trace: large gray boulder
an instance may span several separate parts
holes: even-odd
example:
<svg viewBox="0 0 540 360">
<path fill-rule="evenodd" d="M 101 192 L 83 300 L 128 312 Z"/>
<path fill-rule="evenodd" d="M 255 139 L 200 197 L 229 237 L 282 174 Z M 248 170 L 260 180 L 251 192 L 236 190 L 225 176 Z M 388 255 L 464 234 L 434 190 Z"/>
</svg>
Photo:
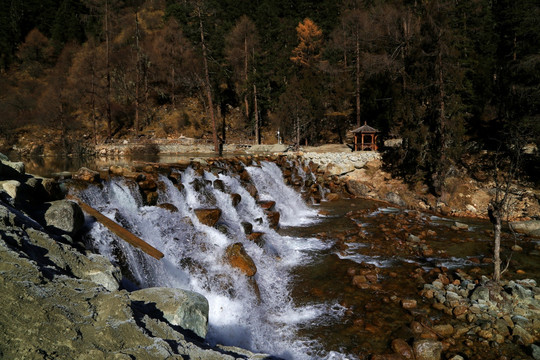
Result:
<svg viewBox="0 0 540 360">
<path fill-rule="evenodd" d="M 525 221 L 511 222 L 510 225 L 515 231 L 529 235 L 536 236 L 540 236 L 540 220 L 528 220 L 530 221 Z"/>
<path fill-rule="evenodd" d="M 25 175 L 25 167 L 24 163 L 20 162 L 13 162 L 6 160 L 4 156 L 0 161 L 0 178 L 8 179 L 12 179 L 21 177 L 21 176 Z"/>
<path fill-rule="evenodd" d="M 200 294 L 186 290 L 169 288 L 156 288 L 148 288 L 132 292 L 129 296 L 132 301 L 142 301 L 148 303 L 155 303 L 156 308 L 163 312 L 163 315 L 170 323 L 192 331 L 202 338 L 205 338 L 208 330 L 208 321 L 209 307 L 208 300 Z"/>
<path fill-rule="evenodd" d="M 21 186 L 22 185 L 19 181 L 15 180 L 8 180 L 4 181 L 0 181 L 0 191 L 4 191 L 5 192 L 15 201 L 19 201 L 22 195 Z"/>
<path fill-rule="evenodd" d="M 69 234 L 75 234 L 84 226 L 84 215 L 79 205 L 71 201 L 65 200 L 59 200 L 48 203 L 50 205 L 45 214 L 45 222 L 46 226 L 58 229 Z"/>
</svg>

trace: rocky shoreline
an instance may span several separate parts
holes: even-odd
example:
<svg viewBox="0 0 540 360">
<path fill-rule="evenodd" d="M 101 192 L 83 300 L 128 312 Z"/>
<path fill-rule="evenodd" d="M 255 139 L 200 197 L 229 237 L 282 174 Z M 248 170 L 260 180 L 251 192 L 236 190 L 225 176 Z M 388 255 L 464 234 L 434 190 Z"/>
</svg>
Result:
<svg viewBox="0 0 540 360">
<path fill-rule="evenodd" d="M 141 355 L 147 358 L 158 358 L 251 359 L 271 358 L 267 355 L 255 354 L 242 349 L 218 346 L 213 348 L 204 342 L 208 318 L 208 303 L 201 295 L 177 289 L 158 288 L 130 291 L 122 289 L 120 270 L 102 256 L 90 252 L 77 242 L 76 232 L 83 226 L 81 210 L 72 202 L 63 200 L 63 185 L 55 181 L 25 174 L 24 164 L 11 162 L 5 157 L 0 157 L 0 281 L 5 289 L 0 325 L 4 331 L 1 340 L 0 355 L 9 358 L 72 358 L 87 354 L 89 358 L 118 358 Z M 535 360 L 540 358 L 540 351 L 536 344 L 540 327 L 540 292 L 534 280 L 508 282 L 495 289 L 487 279 L 474 279 L 463 273 L 450 274 L 439 268 L 437 280 L 426 284 L 420 295 L 436 309 L 455 317 L 461 325 L 439 324 L 431 329 L 418 325 L 417 340 L 412 345 L 397 338 L 392 344 L 393 354 L 373 355 L 372 359 L 440 359 L 443 352 L 457 341 L 485 341 L 489 347 L 511 342 L 527 347 Z M 269 155 L 249 155 L 237 158 L 198 158 L 176 166 L 184 168 L 190 165 L 198 172 L 220 172 L 225 162 L 249 183 L 244 167 L 245 162 L 268 160 L 280 165 L 287 184 L 302 190 L 305 198 L 314 202 L 353 197 L 366 197 L 404 208 L 445 213 L 443 205 L 415 193 L 383 171 L 378 153 L 330 153 L 306 152 Z M 98 171 L 82 169 L 71 177 L 83 183 L 95 183 L 113 176 L 123 176 L 136 181 L 146 204 L 156 204 L 157 173 L 170 174 L 170 165 L 148 163 L 133 167 L 112 166 Z M 420 237 L 411 236 L 403 242 L 412 251 L 428 256 L 433 252 Z M 379 284 L 372 284 L 369 275 L 351 273 L 353 284 L 361 289 L 372 286 L 378 291 Z M 231 251 L 230 262 L 250 275 L 249 256 L 241 256 Z M 538 230 L 535 219 L 513 225 L 534 236 Z M 402 299 L 402 307 L 415 312 L 417 300 Z M 29 310 L 13 322 L 11 314 L 19 314 L 24 309 Z M 450 208 L 449 214 L 464 214 L 457 208 Z M 464 359 L 462 355 L 454 355 L 453 360 Z M 269 204 L 268 216 L 274 215 Z M 533 207 L 526 219 L 537 210 Z"/>
<path fill-rule="evenodd" d="M 270 359 L 268 355 L 252 353 L 240 348 L 220 346 L 211 347 L 205 341 L 208 319 L 208 301 L 201 295 L 180 289 L 154 288 L 132 291 L 122 290 L 120 270 L 103 256 L 88 251 L 78 242 L 76 232 L 80 229 L 82 212 L 73 202 L 58 199 L 62 196 L 61 185 L 54 181 L 25 174 L 23 163 L 13 163 L 0 154 L 0 280 L 2 290 L 0 312 L 0 357 L 14 359 L 128 359 L 133 358 L 158 359 Z"/>
</svg>

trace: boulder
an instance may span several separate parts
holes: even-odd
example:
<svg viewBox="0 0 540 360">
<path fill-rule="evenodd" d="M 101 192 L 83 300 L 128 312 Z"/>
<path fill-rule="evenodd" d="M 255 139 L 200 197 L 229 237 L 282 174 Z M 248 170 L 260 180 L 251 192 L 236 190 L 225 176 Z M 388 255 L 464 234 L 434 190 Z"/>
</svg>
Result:
<svg viewBox="0 0 540 360">
<path fill-rule="evenodd" d="M 8 179 L 12 179 L 21 177 L 21 176 L 25 175 L 25 167 L 24 163 L 20 162 L 12 162 L 8 160 L 0 160 L 0 178 Z"/>
<path fill-rule="evenodd" d="M 0 190 L 2 190 L 8 194 L 14 201 L 18 201 L 21 199 L 22 193 L 21 188 L 22 190 L 22 185 L 19 181 L 15 180 L 9 180 L 5 181 L 0 181 Z"/>
<path fill-rule="evenodd" d="M 454 225 L 457 229 L 464 230 L 468 230 L 469 228 L 469 226 L 467 224 L 456 221 L 455 223 L 454 221 Z"/>
<path fill-rule="evenodd" d="M 268 200 L 270 201 L 258 201 L 257 204 L 264 210 L 273 211 L 276 203 L 275 204 L 275 201 Z"/>
<path fill-rule="evenodd" d="M 144 191 L 156 191 L 157 189 L 157 184 L 154 180 L 150 179 L 146 179 L 146 180 L 138 182 L 140 189 Z"/>
<path fill-rule="evenodd" d="M 241 195 L 234 193 L 229 196 L 231 196 L 232 204 L 234 207 L 238 206 L 241 201 Z"/>
<path fill-rule="evenodd" d="M 84 226 L 84 215 L 79 205 L 74 202 L 65 200 L 59 200 L 48 203 L 49 207 L 46 211 L 44 217 L 46 226 L 57 229 L 69 234 L 75 234 Z"/>
<path fill-rule="evenodd" d="M 157 204 L 156 206 L 167 210 L 171 212 L 178 212 L 178 208 L 175 205 L 168 203 Z"/>
<path fill-rule="evenodd" d="M 208 321 L 209 307 L 208 300 L 200 294 L 186 290 L 171 288 L 163 288 L 155 287 L 135 291 L 130 293 L 129 297 L 131 301 L 141 301 L 147 304 L 152 304 L 163 313 L 163 317 L 172 324 L 192 331 L 201 338 L 205 338 L 208 330 Z"/>
<path fill-rule="evenodd" d="M 277 211 L 270 211 L 266 213 L 269 224 L 270 227 L 275 229 L 279 228 L 280 213 Z"/>
<path fill-rule="evenodd" d="M 386 200 L 391 203 L 395 204 L 402 207 L 406 206 L 406 204 L 404 200 L 396 193 L 392 192 L 388 192 L 386 196 Z"/>
<path fill-rule="evenodd" d="M 242 243 L 236 243 L 227 247 L 225 254 L 226 259 L 229 264 L 233 267 L 238 269 L 247 276 L 250 277 L 255 275 L 257 271 L 256 265 L 251 257 L 247 253 Z"/>
<path fill-rule="evenodd" d="M 213 184 L 214 189 L 219 190 L 223 192 L 225 192 L 226 191 L 224 182 L 221 180 L 218 179 L 214 181 Z"/>
<path fill-rule="evenodd" d="M 414 359 L 414 355 L 413 350 L 409 344 L 405 341 L 405 340 L 397 338 L 399 339 L 394 339 L 391 344 L 391 346 L 395 353 L 399 354 L 402 358 L 409 360 L 413 360 Z"/>
<path fill-rule="evenodd" d="M 528 346 L 534 343 L 534 336 L 533 336 L 527 331 L 520 326 L 519 325 L 515 325 L 511 335 L 518 338 L 517 339 L 518 344 L 525 345 L 523 346 Z"/>
<path fill-rule="evenodd" d="M 336 201 L 340 199 L 340 195 L 337 193 L 330 193 L 326 195 L 326 200 L 329 201 Z"/>
<path fill-rule="evenodd" d="M 244 230 L 244 232 L 246 235 L 250 235 L 253 231 L 253 225 L 251 223 L 247 222 L 241 222 L 241 225 Z"/>
<path fill-rule="evenodd" d="M 540 346 L 533 344 L 531 346 L 531 351 L 533 359 L 538 360 L 540 360 Z"/>
<path fill-rule="evenodd" d="M 200 222 L 205 225 L 212 227 L 216 225 L 216 224 L 219 220 L 221 216 L 221 210 L 217 208 L 215 209 L 196 209 L 194 210 L 195 214 Z"/>
<path fill-rule="evenodd" d="M 530 220 L 528 221 L 511 222 L 510 225 L 514 231 L 515 231 L 529 235 L 536 236 L 540 236 L 540 220 Z"/>
<path fill-rule="evenodd" d="M 109 291 L 115 291 L 119 289 L 119 283 L 122 277 L 119 267 L 114 266 L 105 256 L 98 254 L 89 254 L 88 257 L 89 262 L 81 269 L 79 275 L 83 278 L 88 279 L 102 286 Z"/>
<path fill-rule="evenodd" d="M 83 167 L 82 167 L 75 173 L 72 176 L 73 179 L 79 180 L 87 182 L 99 182 L 100 179 L 99 172 Z"/>
<path fill-rule="evenodd" d="M 422 340 L 414 341 L 413 347 L 416 358 L 416 360 L 440 360 L 442 351 L 442 343 L 438 341 L 427 339 Z"/>
<path fill-rule="evenodd" d="M 253 232 L 246 236 L 251 241 L 255 242 L 257 245 L 262 247 L 264 244 L 263 238 L 262 238 L 264 234 L 263 232 Z"/>
<path fill-rule="evenodd" d="M 42 179 L 42 185 L 44 189 L 48 196 L 50 202 L 51 201 L 60 200 L 64 198 L 64 195 L 61 188 L 59 183 L 54 179 L 49 178 L 46 178 Z"/>
</svg>

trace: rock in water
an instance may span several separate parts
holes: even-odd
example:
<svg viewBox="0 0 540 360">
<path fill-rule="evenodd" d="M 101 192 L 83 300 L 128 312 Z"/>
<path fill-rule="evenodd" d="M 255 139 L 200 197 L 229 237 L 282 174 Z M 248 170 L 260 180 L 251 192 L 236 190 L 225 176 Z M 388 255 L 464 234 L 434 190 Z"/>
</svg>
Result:
<svg viewBox="0 0 540 360">
<path fill-rule="evenodd" d="M 79 169 L 77 173 L 73 174 L 73 179 L 75 179 L 88 182 L 97 182 L 101 179 L 100 178 L 99 172 L 88 169 L 88 168 L 83 167 Z"/>
<path fill-rule="evenodd" d="M 247 253 L 242 243 L 236 243 L 227 247 L 225 255 L 230 265 L 237 268 L 247 276 L 250 277 L 255 275 L 257 271 L 256 265 L 251 257 Z"/>
<path fill-rule="evenodd" d="M 133 301 L 142 301 L 148 303 L 154 304 L 157 309 L 163 312 L 163 317 L 173 324 L 192 331 L 202 338 L 206 337 L 208 326 L 209 305 L 207 299 L 203 296 L 197 293 L 180 289 L 155 287 L 135 291 L 129 294 L 129 298 Z"/>
<path fill-rule="evenodd" d="M 401 339 L 397 338 L 399 339 L 394 339 L 391 344 L 392 349 L 398 354 L 405 359 L 411 360 L 414 359 L 414 355 L 413 351 L 411 347 L 405 340 Z"/>
<path fill-rule="evenodd" d="M 219 209 L 195 209 L 194 211 L 196 216 L 202 224 L 213 227 L 219 220 L 221 216 L 221 210 Z"/>
<path fill-rule="evenodd" d="M 65 200 L 59 200 L 48 203 L 50 205 L 45 214 L 45 220 L 46 226 L 58 229 L 69 234 L 75 234 L 84 226 L 84 215 L 78 204 Z"/>
<path fill-rule="evenodd" d="M 418 340 L 413 345 L 414 351 L 417 360 L 440 360 L 442 351 L 442 343 L 438 341 L 432 340 Z"/>
</svg>

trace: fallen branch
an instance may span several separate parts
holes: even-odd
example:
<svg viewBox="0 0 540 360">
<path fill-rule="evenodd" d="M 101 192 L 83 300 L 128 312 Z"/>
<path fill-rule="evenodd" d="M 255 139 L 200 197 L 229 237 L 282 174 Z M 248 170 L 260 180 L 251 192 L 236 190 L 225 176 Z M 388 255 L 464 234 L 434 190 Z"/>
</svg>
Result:
<svg viewBox="0 0 540 360">
<path fill-rule="evenodd" d="M 164 257 L 164 254 L 152 246 L 129 231 L 107 217 L 74 196 L 68 195 L 66 198 L 77 202 L 83 211 L 92 216 L 98 221 L 119 237 L 134 246 L 140 249 L 149 255 L 159 260 Z"/>
</svg>

